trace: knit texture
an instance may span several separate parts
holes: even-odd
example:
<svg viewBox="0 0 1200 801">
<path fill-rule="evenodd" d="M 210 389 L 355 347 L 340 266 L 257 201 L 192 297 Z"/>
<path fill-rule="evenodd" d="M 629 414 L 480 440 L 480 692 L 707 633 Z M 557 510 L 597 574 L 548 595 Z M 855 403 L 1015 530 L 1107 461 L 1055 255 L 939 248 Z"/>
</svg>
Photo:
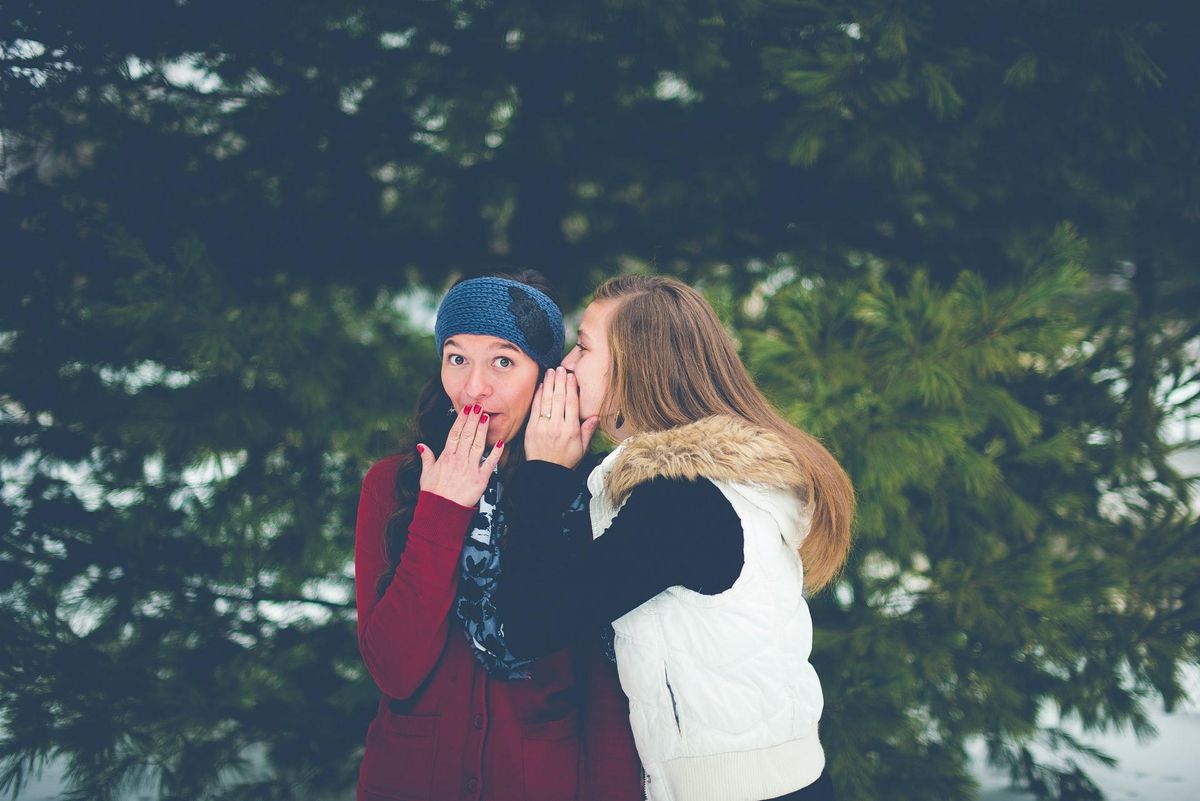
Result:
<svg viewBox="0 0 1200 801">
<path fill-rule="evenodd" d="M 457 334 L 470 334 L 494 336 L 513 343 L 535 360 L 542 369 L 557 365 L 561 361 L 565 335 L 562 312 L 548 296 L 531 286 L 507 279 L 495 277 L 482 277 L 461 282 L 451 288 L 439 306 L 435 326 L 435 339 L 439 358 L 446 339 Z"/>
</svg>

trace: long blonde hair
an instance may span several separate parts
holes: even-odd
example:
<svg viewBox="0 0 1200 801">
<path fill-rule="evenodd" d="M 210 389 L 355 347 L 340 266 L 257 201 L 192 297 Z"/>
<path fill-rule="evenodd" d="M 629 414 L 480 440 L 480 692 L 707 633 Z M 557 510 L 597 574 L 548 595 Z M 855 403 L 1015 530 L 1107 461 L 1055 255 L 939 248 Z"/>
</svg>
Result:
<svg viewBox="0 0 1200 801">
<path fill-rule="evenodd" d="M 612 420 L 620 414 L 633 432 L 661 431 L 714 415 L 733 415 L 778 435 L 792 453 L 807 480 L 807 499 L 812 515 L 811 529 L 800 547 L 807 591 L 816 592 L 830 583 L 840 571 L 848 556 L 856 496 L 844 469 L 818 439 L 788 423 L 754 384 L 713 308 L 700 293 L 678 280 L 662 276 L 624 275 L 606 281 L 594 292 L 593 301 L 617 301 L 609 322 L 610 380 L 600 419 Z"/>
</svg>

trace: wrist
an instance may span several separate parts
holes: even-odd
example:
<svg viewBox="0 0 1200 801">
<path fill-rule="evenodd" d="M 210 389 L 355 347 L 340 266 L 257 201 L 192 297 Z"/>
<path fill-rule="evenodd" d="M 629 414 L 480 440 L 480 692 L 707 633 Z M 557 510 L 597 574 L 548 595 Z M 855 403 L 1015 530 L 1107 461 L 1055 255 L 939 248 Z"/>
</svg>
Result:
<svg viewBox="0 0 1200 801">
<path fill-rule="evenodd" d="M 544 459 L 524 461 L 506 484 L 505 491 L 512 503 L 511 511 L 523 514 L 537 508 L 556 514 L 561 513 L 578 493 L 582 485 L 581 478 L 572 467 Z"/>
<path fill-rule="evenodd" d="M 560 466 L 569 470 L 574 468 L 579 461 L 571 455 L 565 454 L 556 454 L 546 453 L 540 454 L 526 452 L 526 462 L 540 462 Z"/>
<path fill-rule="evenodd" d="M 482 495 L 482 490 L 471 499 L 472 490 L 459 487 L 434 485 L 429 487 L 422 488 L 423 491 L 456 505 L 463 507 L 473 507 L 477 505 L 479 496 Z"/>
</svg>

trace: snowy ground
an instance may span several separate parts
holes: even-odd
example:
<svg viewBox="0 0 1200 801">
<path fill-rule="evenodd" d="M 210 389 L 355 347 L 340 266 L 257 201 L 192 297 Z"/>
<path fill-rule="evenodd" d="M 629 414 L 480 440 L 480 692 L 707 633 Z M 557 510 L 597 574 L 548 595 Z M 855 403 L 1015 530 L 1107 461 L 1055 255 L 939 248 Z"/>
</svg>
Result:
<svg viewBox="0 0 1200 801">
<path fill-rule="evenodd" d="M 1158 732 L 1157 737 L 1141 744 L 1129 733 L 1112 733 L 1080 736 L 1083 741 L 1118 759 L 1118 765 L 1112 769 L 1094 762 L 1083 767 L 1111 801 L 1197 801 L 1200 797 L 1200 700 L 1200 669 L 1192 668 L 1187 672 L 1185 680 L 1191 700 L 1169 715 L 1160 708 L 1151 711 L 1151 719 Z M 1006 772 L 985 765 L 983 743 L 976 743 L 971 750 L 981 787 L 980 801 L 1031 801 L 1033 796 L 1010 789 Z"/>
</svg>

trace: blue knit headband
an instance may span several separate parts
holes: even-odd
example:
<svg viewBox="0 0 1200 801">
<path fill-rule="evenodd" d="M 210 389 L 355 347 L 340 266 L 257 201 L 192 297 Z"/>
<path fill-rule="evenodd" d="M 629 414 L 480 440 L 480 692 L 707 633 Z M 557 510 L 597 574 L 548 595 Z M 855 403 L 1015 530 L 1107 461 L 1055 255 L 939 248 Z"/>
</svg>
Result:
<svg viewBox="0 0 1200 801">
<path fill-rule="evenodd" d="M 558 364 L 561 360 L 565 336 L 562 312 L 548 296 L 529 285 L 497 277 L 483 277 L 464 281 L 451 288 L 438 307 L 435 328 L 435 338 L 439 358 L 446 339 L 457 334 L 490 335 L 512 342 L 531 357 L 544 369 Z"/>
</svg>

